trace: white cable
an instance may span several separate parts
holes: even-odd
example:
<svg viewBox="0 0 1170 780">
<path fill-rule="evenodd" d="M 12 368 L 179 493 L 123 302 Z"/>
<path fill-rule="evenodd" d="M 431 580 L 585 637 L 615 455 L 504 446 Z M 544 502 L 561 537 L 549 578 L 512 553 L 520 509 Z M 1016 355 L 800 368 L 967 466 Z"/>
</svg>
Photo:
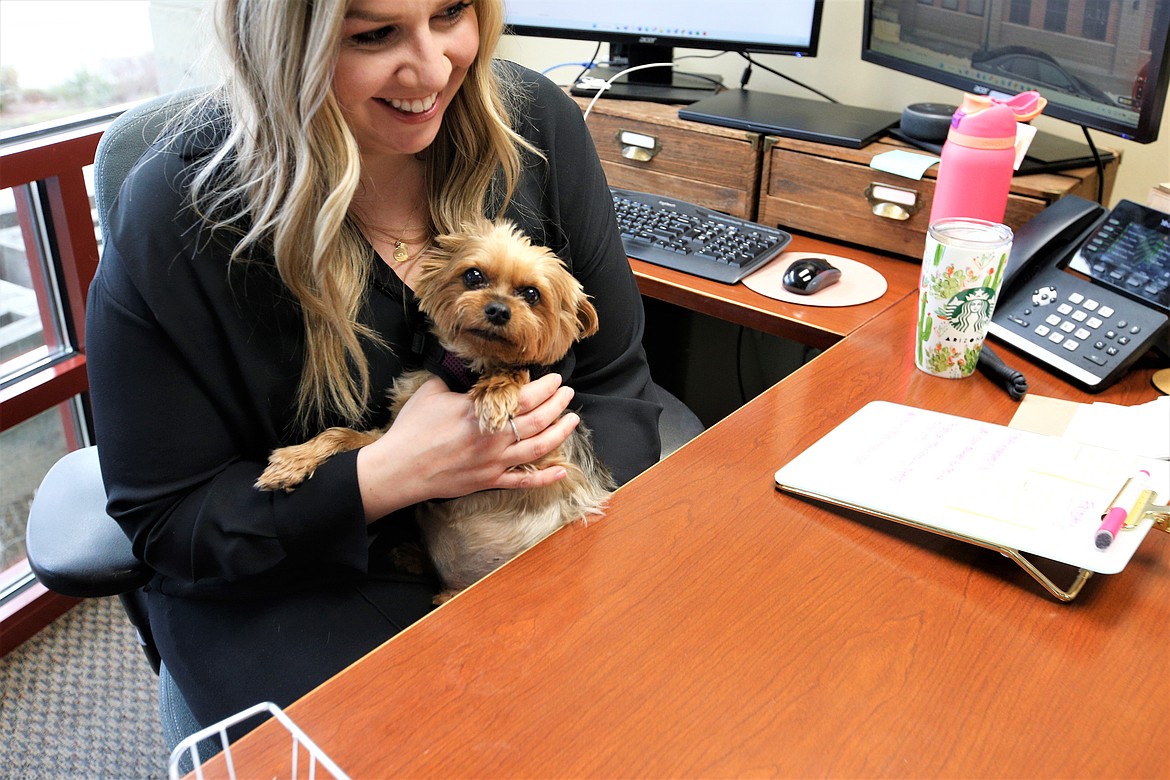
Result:
<svg viewBox="0 0 1170 780">
<path fill-rule="evenodd" d="M 674 67 L 674 62 L 660 62 L 658 63 L 648 63 L 628 68 L 620 71 L 616 74 L 603 82 L 597 88 L 597 92 L 589 103 L 584 112 L 583 117 L 586 121 L 594 105 L 601 96 L 612 84 L 617 79 L 622 76 L 632 72 L 648 68 L 659 67 Z M 591 85 L 584 88 L 593 88 Z"/>
</svg>

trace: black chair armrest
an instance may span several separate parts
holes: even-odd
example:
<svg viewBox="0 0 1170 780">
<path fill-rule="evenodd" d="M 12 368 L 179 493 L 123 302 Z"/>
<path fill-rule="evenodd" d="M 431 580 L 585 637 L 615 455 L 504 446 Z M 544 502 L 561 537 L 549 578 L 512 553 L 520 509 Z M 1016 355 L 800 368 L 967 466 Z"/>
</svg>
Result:
<svg viewBox="0 0 1170 780">
<path fill-rule="evenodd" d="M 68 596 L 88 598 L 118 595 L 142 586 L 152 577 L 152 571 L 134 556 L 129 540 L 117 524 L 106 512 L 106 495 L 99 467 L 96 445 L 67 454 L 59 460 L 44 477 L 30 507 L 26 533 L 27 557 L 34 574 L 50 590 Z"/>
<path fill-rule="evenodd" d="M 704 425 L 694 412 L 682 401 L 655 383 L 655 389 L 663 406 L 663 410 L 659 422 L 659 429 L 661 444 L 661 460 L 665 458 L 705 430 Z"/>
</svg>

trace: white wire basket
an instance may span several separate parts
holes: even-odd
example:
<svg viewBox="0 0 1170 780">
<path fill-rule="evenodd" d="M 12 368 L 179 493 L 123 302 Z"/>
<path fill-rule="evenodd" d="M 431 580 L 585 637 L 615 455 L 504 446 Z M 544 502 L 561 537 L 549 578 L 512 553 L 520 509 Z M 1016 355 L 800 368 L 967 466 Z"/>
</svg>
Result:
<svg viewBox="0 0 1170 780">
<path fill-rule="evenodd" d="M 225 771 L 231 780 L 237 780 L 237 771 L 243 778 L 256 777 L 257 771 L 235 765 L 227 732 L 229 728 L 256 716 L 269 714 L 289 732 L 291 745 L 286 771 L 279 773 L 268 767 L 264 772 L 265 777 L 285 777 L 295 780 L 302 777 L 313 780 L 319 776 L 343 780 L 351 779 L 326 755 L 308 737 L 282 710 L 273 703 L 265 702 L 252 707 L 211 726 L 194 733 L 182 740 L 171 753 L 168 770 L 170 780 L 177 780 L 193 772 L 197 780 L 204 779 L 201 755 L 210 759 L 219 752 L 200 752 L 200 746 L 211 747 L 218 746 L 222 753 Z"/>
</svg>

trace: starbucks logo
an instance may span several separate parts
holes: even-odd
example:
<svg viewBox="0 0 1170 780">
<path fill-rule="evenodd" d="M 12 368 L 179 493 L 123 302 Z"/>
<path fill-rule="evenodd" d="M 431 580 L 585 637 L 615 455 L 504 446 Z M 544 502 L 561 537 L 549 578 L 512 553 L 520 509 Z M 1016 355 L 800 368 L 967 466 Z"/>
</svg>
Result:
<svg viewBox="0 0 1170 780">
<path fill-rule="evenodd" d="M 987 287 L 975 287 L 960 292 L 953 296 L 939 311 L 940 316 L 947 321 L 950 326 L 956 330 L 978 336 L 985 332 L 991 316 L 994 291 Z"/>
</svg>

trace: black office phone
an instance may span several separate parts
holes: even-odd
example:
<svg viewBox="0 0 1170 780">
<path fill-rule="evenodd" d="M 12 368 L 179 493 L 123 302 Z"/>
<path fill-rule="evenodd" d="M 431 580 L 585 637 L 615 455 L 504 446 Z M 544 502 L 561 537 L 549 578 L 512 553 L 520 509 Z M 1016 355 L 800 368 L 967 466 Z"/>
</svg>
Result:
<svg viewBox="0 0 1170 780">
<path fill-rule="evenodd" d="M 1045 363 L 1074 384 L 1090 392 L 1099 392 L 1117 381 L 1138 358 L 1155 345 L 1165 351 L 1170 344 L 1170 215 L 1129 201 L 1121 201 L 1112 214 L 1096 203 L 1071 195 L 1058 200 L 1016 231 L 1000 297 L 988 333 Z"/>
</svg>

